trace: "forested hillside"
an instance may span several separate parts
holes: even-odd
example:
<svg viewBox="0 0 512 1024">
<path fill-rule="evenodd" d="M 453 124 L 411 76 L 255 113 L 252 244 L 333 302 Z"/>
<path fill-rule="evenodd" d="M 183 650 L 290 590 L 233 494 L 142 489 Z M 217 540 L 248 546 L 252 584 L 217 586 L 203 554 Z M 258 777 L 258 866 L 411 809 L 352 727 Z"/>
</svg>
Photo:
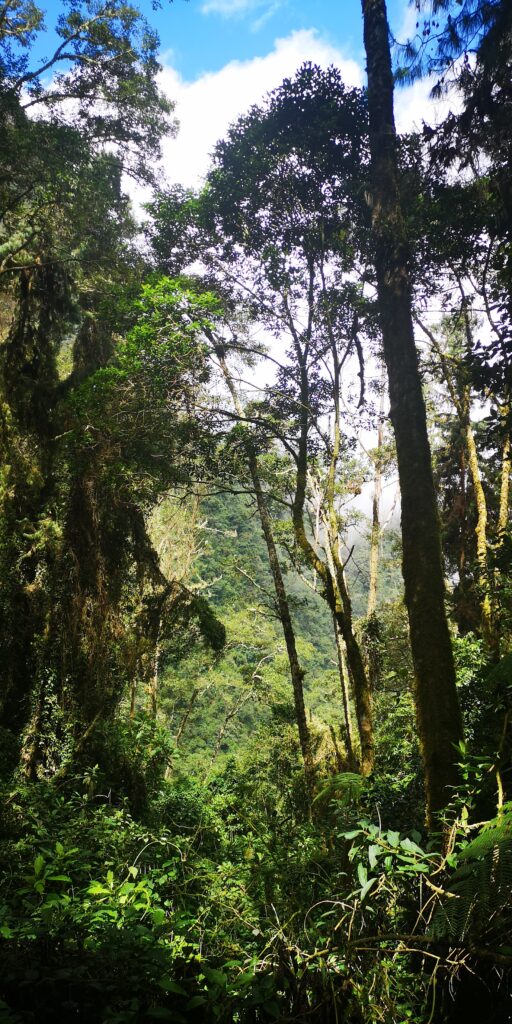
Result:
<svg viewBox="0 0 512 1024">
<path fill-rule="evenodd" d="M 8 0 L 0 9 L 0 730 L 0 1022 L 127 1024 L 154 1021 L 255 1024 L 281 1020 L 317 1024 L 504 1024 L 512 1018 L 512 534 L 510 523 L 512 344 L 512 10 L 507 0 L 416 0 L 416 35 L 393 49 L 384 0 L 362 1 L 367 88 L 348 87 L 339 68 L 306 63 L 234 123 L 214 150 L 206 181 L 196 190 L 169 183 L 161 144 L 179 130 L 172 103 L 161 90 L 158 37 L 142 11 L 120 0 L 64 0 L 55 20 L 30 0 Z M 449 113 L 420 133 L 397 134 L 393 108 L 398 87 L 427 78 Z"/>
</svg>

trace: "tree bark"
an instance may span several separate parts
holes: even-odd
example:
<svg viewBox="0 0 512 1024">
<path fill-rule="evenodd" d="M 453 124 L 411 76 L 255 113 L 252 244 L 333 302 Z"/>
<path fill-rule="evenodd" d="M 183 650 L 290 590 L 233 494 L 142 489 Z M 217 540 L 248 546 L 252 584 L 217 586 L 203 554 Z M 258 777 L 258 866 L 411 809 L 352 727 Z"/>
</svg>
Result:
<svg viewBox="0 0 512 1024">
<path fill-rule="evenodd" d="M 498 526 L 497 530 L 498 538 L 498 545 L 502 544 L 508 527 L 509 517 L 510 486 L 511 464 L 511 440 L 509 431 L 506 427 L 507 431 L 503 442 L 499 509 Z M 501 412 L 505 421 L 510 415 L 510 411 L 508 406 Z"/>
<path fill-rule="evenodd" d="M 487 501 L 481 477 L 478 454 L 475 438 L 469 416 L 469 409 L 465 425 L 465 434 L 469 468 L 473 486 L 477 515 L 477 520 L 475 528 L 478 569 L 478 578 L 480 593 L 481 628 L 483 640 L 489 649 L 497 653 L 499 646 L 499 642 L 495 629 L 495 612 L 491 577 L 489 572 L 487 527 L 488 519 Z"/>
<path fill-rule="evenodd" d="M 288 600 L 273 534 L 271 521 L 260 480 L 256 456 L 252 452 L 249 457 L 249 466 L 263 533 L 266 544 L 271 572 L 273 579 L 279 618 L 283 629 L 291 675 L 295 707 L 295 711 L 300 743 L 305 769 L 306 778 L 311 790 L 313 779 L 313 765 L 310 738 L 306 715 L 303 687 L 304 671 L 300 665 L 296 647 L 295 636 Z"/>
<path fill-rule="evenodd" d="M 415 320 L 430 340 L 439 360 L 450 398 L 455 408 L 464 433 L 469 471 L 473 487 L 477 516 L 475 529 L 480 611 L 480 625 L 482 637 L 487 647 L 495 658 L 499 658 L 499 640 L 493 582 L 489 569 L 488 548 L 488 509 L 486 496 L 482 480 L 478 451 L 471 421 L 471 396 L 469 387 L 463 387 L 461 395 L 458 391 L 457 386 L 450 372 L 448 361 L 441 345 L 431 330 L 416 316 Z"/>
<path fill-rule="evenodd" d="M 274 538 L 271 519 L 268 509 L 266 498 L 261 485 L 257 456 L 251 448 L 248 457 L 248 464 L 262 529 L 267 549 L 269 564 L 273 580 L 278 614 L 283 631 L 290 670 L 294 699 L 295 713 L 308 793 L 312 795 L 314 780 L 314 769 L 310 737 L 305 708 L 303 682 L 305 673 L 300 664 L 296 646 L 295 635 L 288 599 Z M 216 354 L 238 415 L 243 419 L 243 409 L 224 357 L 217 347 Z"/>
<path fill-rule="evenodd" d="M 372 186 L 372 216 L 378 297 L 384 353 L 389 382 L 391 418 L 395 434 L 402 506 L 403 572 L 415 676 L 414 688 L 418 730 L 424 763 L 427 821 L 431 823 L 435 814 L 445 807 L 458 780 L 456 746 L 463 738 L 462 722 L 456 689 L 453 657 L 444 603 L 444 581 L 439 526 L 423 395 L 413 328 L 409 254 L 399 195 L 393 99 L 393 81 L 385 0 L 362 0 L 365 45 L 367 60 Z"/>
<path fill-rule="evenodd" d="M 354 749 L 354 742 L 350 703 L 350 682 L 344 655 L 342 637 L 335 614 L 332 612 L 333 625 L 335 637 L 338 665 L 339 676 L 340 680 L 345 729 L 345 741 L 348 763 L 351 770 L 356 770 L 357 764 Z"/>
<path fill-rule="evenodd" d="M 360 768 L 363 775 L 369 775 L 373 771 L 375 755 L 374 746 L 372 703 L 369 682 L 365 669 L 362 654 L 353 629 L 351 603 L 346 584 L 344 570 L 339 554 L 338 537 L 333 539 L 329 532 L 326 524 L 326 542 L 325 547 L 331 586 L 326 588 L 326 594 L 338 631 L 337 642 L 341 636 L 345 645 L 354 698 L 360 746 Z"/>
<path fill-rule="evenodd" d="M 374 487 L 372 505 L 372 525 L 370 541 L 369 589 L 368 593 L 367 614 L 368 620 L 376 612 L 380 545 L 381 534 L 380 525 L 380 503 L 382 491 L 382 452 L 384 437 L 384 380 L 382 380 L 382 389 L 379 410 L 379 419 L 377 435 L 377 448 L 374 463 Z"/>
</svg>

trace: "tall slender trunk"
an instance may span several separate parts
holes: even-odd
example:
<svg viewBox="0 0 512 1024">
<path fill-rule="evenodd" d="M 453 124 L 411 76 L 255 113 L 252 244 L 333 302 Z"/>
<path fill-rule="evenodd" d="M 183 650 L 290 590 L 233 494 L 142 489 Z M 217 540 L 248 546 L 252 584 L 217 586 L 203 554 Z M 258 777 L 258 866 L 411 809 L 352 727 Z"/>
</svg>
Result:
<svg viewBox="0 0 512 1024">
<path fill-rule="evenodd" d="M 149 694 L 149 706 L 151 715 L 156 721 L 158 709 L 158 695 L 159 677 L 161 650 L 161 634 L 162 620 L 159 616 L 154 655 L 152 676 L 148 686 Z"/>
<path fill-rule="evenodd" d="M 214 749 L 210 763 L 210 767 L 214 764 L 221 750 L 223 741 L 229 724 L 240 712 L 244 706 L 254 695 L 254 690 L 243 693 L 236 698 L 227 710 L 222 724 L 218 732 Z"/>
<path fill-rule="evenodd" d="M 261 484 L 257 456 L 251 448 L 248 455 L 248 465 L 267 551 L 275 592 L 277 609 L 284 636 L 291 676 L 296 720 L 308 791 L 312 793 L 314 781 L 314 769 L 310 735 L 306 715 L 303 682 L 305 673 L 300 664 L 296 645 L 295 634 L 289 604 L 278 554 L 273 534 L 272 523 L 265 496 Z M 216 354 L 233 401 L 236 412 L 242 419 L 244 414 L 242 406 L 224 357 L 217 346 Z"/>
<path fill-rule="evenodd" d="M 345 645 L 353 690 L 360 745 L 360 767 L 363 775 L 369 775 L 374 769 L 374 742 L 372 705 L 369 681 L 367 676 L 361 651 L 353 629 L 351 603 L 346 583 L 343 565 L 340 558 L 338 537 L 332 538 L 327 529 L 326 546 L 326 553 L 335 599 L 334 608 L 331 606 L 338 630 Z"/>
<path fill-rule="evenodd" d="M 354 734 L 351 702 L 351 681 L 348 671 L 346 662 L 342 635 L 334 607 L 330 608 L 336 647 L 343 713 L 343 723 L 347 758 L 351 770 L 356 770 L 359 766 L 358 758 L 356 754 L 356 745 L 357 741 Z M 318 549 L 320 542 L 320 531 L 321 527 L 328 533 L 322 513 L 322 496 L 319 487 L 310 473 L 309 482 L 315 500 L 315 527 L 314 540 L 315 548 Z M 327 546 L 326 555 L 329 566 L 329 570 L 334 579 L 334 565 L 332 559 L 329 559 L 329 550 Z M 318 575 L 317 569 L 313 565 L 313 587 L 316 592 L 316 587 Z M 361 745 L 359 736 L 359 753 Z"/>
<path fill-rule="evenodd" d="M 196 686 L 193 690 L 186 708 L 179 725 L 175 738 L 175 745 L 177 748 L 180 744 L 185 728 L 196 703 L 198 697 L 200 693 L 200 688 Z"/>
<path fill-rule="evenodd" d="M 261 485 L 256 456 L 252 452 L 249 457 L 249 467 L 257 503 L 262 529 L 266 543 L 270 567 L 273 579 L 279 617 L 283 630 L 292 680 L 296 717 L 300 743 L 307 780 L 311 787 L 313 780 L 313 767 L 310 738 L 306 715 L 303 686 L 304 672 L 300 664 L 296 647 L 295 634 L 290 612 L 289 604 L 273 534 L 271 521 L 265 497 Z"/>
<path fill-rule="evenodd" d="M 468 466 L 474 493 L 477 516 L 475 529 L 480 609 L 480 626 L 483 639 L 488 649 L 497 657 L 499 656 L 499 637 L 498 633 L 493 579 L 489 570 L 488 545 L 488 509 L 486 496 L 482 480 L 477 446 L 471 420 L 471 396 L 469 388 L 464 387 L 461 395 L 451 374 L 448 361 L 441 345 L 432 331 L 416 316 L 415 320 L 429 339 L 440 361 L 442 371 L 450 398 L 456 410 L 464 435 Z M 469 322 L 466 329 L 469 334 Z"/>
<path fill-rule="evenodd" d="M 353 686 L 358 726 L 361 740 L 361 772 L 368 776 L 374 768 L 374 743 L 370 692 L 361 651 L 353 631 L 351 605 L 339 551 L 338 523 L 334 503 L 334 491 L 337 450 L 339 444 L 339 421 L 335 410 L 335 420 L 338 424 L 338 428 L 335 432 L 328 484 L 322 516 L 326 534 L 325 546 L 327 562 L 322 561 L 311 542 L 305 529 L 304 514 L 308 477 L 309 386 L 307 371 L 307 353 L 302 350 L 290 320 L 290 328 L 293 334 L 300 376 L 300 430 L 295 491 L 292 509 L 292 518 L 296 542 L 312 567 L 317 573 L 322 582 L 325 599 L 335 617 L 345 645 Z"/>
<path fill-rule="evenodd" d="M 500 410 L 505 427 L 505 432 L 502 449 L 500 489 L 496 547 L 498 551 L 504 544 L 509 523 L 510 486 L 511 466 L 511 441 L 509 420 L 510 414 L 509 402 Z M 498 635 L 500 631 L 501 606 L 500 597 L 501 574 L 498 567 L 494 572 L 494 580 L 496 607 L 496 623 Z"/>
<path fill-rule="evenodd" d="M 336 644 L 338 667 L 341 689 L 345 731 L 345 742 L 349 766 L 352 771 L 357 767 L 354 746 L 353 728 L 350 705 L 350 682 L 343 650 L 343 643 L 341 634 L 335 614 L 332 612 L 333 625 Z"/>
<path fill-rule="evenodd" d="M 477 513 L 477 519 L 475 528 L 477 561 L 478 565 L 478 578 L 480 593 L 480 607 L 482 636 L 487 647 L 497 654 L 499 643 L 495 628 L 495 616 L 494 597 L 492 589 L 492 579 L 489 572 L 487 527 L 488 519 L 487 501 L 481 477 L 477 447 L 474 434 L 470 420 L 468 410 L 465 419 L 465 437 L 468 456 L 468 462 L 473 488 Z"/>
<path fill-rule="evenodd" d="M 382 491 L 382 453 L 384 437 L 384 380 L 382 380 L 382 388 L 379 409 L 379 420 L 377 434 L 377 446 L 374 464 L 374 484 L 372 504 L 372 525 L 370 541 L 369 592 L 368 590 L 367 619 L 371 617 L 376 612 L 377 602 L 378 576 L 381 532 L 380 527 L 380 503 Z"/>
<path fill-rule="evenodd" d="M 501 479 L 500 489 L 499 512 L 497 528 L 498 540 L 500 546 L 503 542 L 504 538 L 509 522 L 510 485 L 511 465 L 511 445 L 510 428 L 506 428 L 506 432 L 503 443 L 502 454 Z M 510 411 L 507 405 L 502 411 L 502 415 L 505 420 L 510 416 Z"/>
<path fill-rule="evenodd" d="M 372 215 L 378 298 L 385 361 L 388 373 L 391 417 L 395 434 L 402 506 L 403 571 L 415 676 L 414 686 L 418 731 L 424 763 L 427 821 L 444 808 L 451 797 L 451 787 L 459 781 L 456 746 L 463 738 L 462 722 L 456 689 L 453 656 L 444 603 L 444 580 L 439 527 L 425 409 L 414 337 L 408 246 L 399 193 L 393 101 L 393 81 L 385 0 L 362 0 L 365 45 L 367 60 L 372 186 Z"/>
<path fill-rule="evenodd" d="M 287 296 L 283 295 L 284 312 L 293 341 L 299 374 L 300 404 L 299 436 L 295 490 L 292 509 L 292 518 L 296 542 L 312 567 L 321 579 L 325 598 L 336 621 L 344 642 L 352 681 L 361 746 L 361 773 L 368 776 L 374 768 L 374 741 L 370 690 L 362 656 L 352 625 L 352 610 L 339 549 L 339 529 L 336 508 L 336 488 L 337 472 L 341 449 L 341 365 L 337 344 L 329 316 L 326 317 L 326 327 L 332 356 L 333 408 L 332 446 L 321 514 L 326 536 L 325 547 L 327 562 L 321 559 L 307 535 L 304 519 L 304 513 L 309 475 L 308 471 L 310 415 L 310 385 L 308 373 L 308 361 L 312 336 L 314 303 L 313 298 L 315 268 L 312 262 L 310 268 L 308 325 L 302 342 L 292 316 Z M 354 317 L 351 342 L 357 343 L 357 317 Z M 326 290 L 322 262 L 319 269 L 324 295 Z"/>
</svg>

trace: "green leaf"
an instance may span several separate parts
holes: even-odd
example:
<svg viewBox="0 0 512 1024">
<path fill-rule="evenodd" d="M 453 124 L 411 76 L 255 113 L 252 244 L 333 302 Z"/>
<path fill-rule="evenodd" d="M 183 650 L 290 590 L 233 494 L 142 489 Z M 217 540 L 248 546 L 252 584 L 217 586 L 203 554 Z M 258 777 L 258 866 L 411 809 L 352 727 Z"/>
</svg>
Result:
<svg viewBox="0 0 512 1024">
<path fill-rule="evenodd" d="M 239 986 L 243 985 L 243 986 L 251 984 L 255 979 L 255 975 L 253 971 L 246 971 L 238 976 L 236 979 L 236 985 Z"/>
<path fill-rule="evenodd" d="M 162 977 L 158 983 L 159 987 L 163 989 L 164 991 L 173 993 L 184 996 L 188 994 L 186 990 L 178 983 L 172 979 L 168 977 Z"/>
<path fill-rule="evenodd" d="M 92 895 L 110 895 L 110 890 L 104 886 L 101 882 L 93 881 L 89 886 L 87 892 Z"/>
<path fill-rule="evenodd" d="M 403 839 L 400 844 L 402 849 L 412 853 L 417 853 L 421 856 L 423 856 L 424 852 L 416 843 L 412 841 L 408 838 Z"/>
<path fill-rule="evenodd" d="M 357 873 L 360 885 L 363 887 L 366 885 L 367 879 L 367 868 L 360 862 L 357 867 Z"/>
<path fill-rule="evenodd" d="M 200 995 L 196 995 L 189 1000 L 186 1006 L 186 1010 L 192 1009 L 205 1004 L 206 1000 L 205 996 Z"/>
<path fill-rule="evenodd" d="M 34 874 L 39 875 L 43 868 L 45 861 L 43 856 L 40 854 L 35 857 L 34 863 Z"/>
<path fill-rule="evenodd" d="M 203 972 L 205 977 L 208 982 L 212 982 L 222 987 L 226 985 L 228 979 L 227 978 L 226 974 L 218 970 L 204 967 Z"/>
<path fill-rule="evenodd" d="M 368 850 L 368 856 L 370 868 L 374 868 L 377 862 L 379 855 L 383 852 L 381 847 L 373 843 Z"/>
<path fill-rule="evenodd" d="M 362 887 L 360 894 L 361 903 L 363 902 L 366 896 L 370 890 L 377 879 L 374 877 L 370 877 Z"/>
</svg>

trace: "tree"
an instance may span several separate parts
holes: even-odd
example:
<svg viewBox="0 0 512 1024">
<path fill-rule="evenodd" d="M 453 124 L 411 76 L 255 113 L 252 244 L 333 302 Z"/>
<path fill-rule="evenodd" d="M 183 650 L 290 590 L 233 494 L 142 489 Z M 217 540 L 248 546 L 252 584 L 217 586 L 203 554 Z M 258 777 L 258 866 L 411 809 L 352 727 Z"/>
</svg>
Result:
<svg viewBox="0 0 512 1024">
<path fill-rule="evenodd" d="M 406 44 L 404 58 L 398 73 L 403 81 L 428 73 L 436 78 L 432 94 L 438 95 L 451 89 L 459 94 L 459 110 L 450 112 L 436 131 L 426 127 L 424 134 L 430 145 L 434 172 L 441 166 L 470 171 L 473 182 L 484 184 L 486 195 L 484 207 L 488 216 L 487 227 L 493 241 L 494 251 L 489 265 L 496 273 L 500 285 L 505 291 L 495 309 L 501 320 L 510 362 L 512 307 L 512 268 L 511 253 L 512 219 L 511 156 L 512 149 L 510 80 L 512 63 L 512 14 L 508 0 L 437 0 L 424 18 L 422 34 Z M 422 0 L 417 4 L 418 12 L 426 6 Z"/>
<path fill-rule="evenodd" d="M 249 438 L 247 449 L 247 462 L 269 560 L 269 564 L 275 591 L 277 613 L 283 630 L 291 676 L 296 718 L 308 792 L 310 798 L 313 792 L 314 772 L 310 735 L 306 715 L 303 685 L 304 673 L 299 660 L 294 629 L 289 602 L 274 536 L 272 522 L 260 476 L 257 451 Z M 242 423 L 245 418 L 244 410 L 226 361 L 223 346 L 219 340 L 215 341 L 212 334 L 215 355 L 221 367 L 237 415 Z"/>
<path fill-rule="evenodd" d="M 372 311 L 360 287 L 350 282 L 350 273 L 362 275 L 360 249 L 364 247 L 364 222 L 360 170 L 365 158 L 365 105 L 358 91 L 346 91 L 335 68 L 325 72 L 306 64 L 297 76 L 270 96 L 264 109 L 255 108 L 230 129 L 227 140 L 218 146 L 203 205 L 217 248 L 202 255 L 212 270 L 261 323 L 290 342 L 285 361 L 277 366 L 277 388 L 268 388 L 264 401 L 253 410 L 262 432 L 274 437 L 289 455 L 294 468 L 292 490 L 288 498 L 297 550 L 318 574 L 326 598 L 343 637 L 353 683 L 361 741 L 361 764 L 365 773 L 372 771 L 373 759 L 371 699 L 362 657 L 353 627 L 351 606 L 339 544 L 339 525 L 335 508 L 337 481 L 344 448 L 341 426 L 341 371 L 351 353 L 362 359 L 360 334 L 372 331 Z M 325 467 L 322 509 L 325 541 L 328 554 L 322 559 L 311 542 L 307 527 L 308 478 L 317 450 Z M 323 427 L 323 417 L 331 416 L 331 432 Z M 358 247 L 355 241 L 355 224 L 360 225 Z"/>
<path fill-rule="evenodd" d="M 510 466 L 510 433 L 509 426 L 511 367 L 506 314 L 507 295 L 500 268 L 504 244 L 499 235 L 493 190 L 485 174 L 465 181 L 452 181 L 448 171 L 428 157 L 425 149 L 416 142 L 412 148 L 408 169 L 409 181 L 402 191 L 407 215 L 407 224 L 414 250 L 410 264 L 415 296 L 414 320 L 430 343 L 437 371 L 446 386 L 465 439 L 461 456 L 467 462 L 477 513 L 475 524 L 477 574 L 481 608 L 481 627 L 488 649 L 494 657 L 498 656 L 501 630 L 500 579 L 491 569 L 492 556 L 507 542 Z M 494 481 L 487 480 L 484 467 L 487 460 L 480 448 L 483 443 L 495 452 L 501 465 Z M 429 309 L 433 303 L 444 311 L 440 338 L 437 328 L 429 327 Z M 483 417 L 474 408 L 475 402 L 490 406 L 484 429 L 476 430 L 474 421 Z M 473 553 L 471 543 L 466 553 L 470 558 L 464 566 L 469 569 Z"/>
<path fill-rule="evenodd" d="M 57 755 L 50 748 L 65 750 L 69 739 L 114 708 L 129 669 L 128 647 L 114 643 L 114 633 L 128 631 L 127 593 L 135 582 L 137 565 L 149 591 L 132 599 L 135 617 L 151 619 L 149 590 L 161 590 L 162 580 L 145 533 L 143 499 L 137 505 L 132 484 L 118 481 L 105 435 L 94 444 L 77 412 L 92 374 L 112 359 L 117 337 L 134 326 L 133 300 L 140 288 L 142 261 L 133 244 L 136 230 L 122 186 L 123 173 L 150 182 L 161 136 L 170 126 L 171 105 L 160 95 L 156 82 L 158 40 L 134 6 L 94 2 L 69 6 L 60 14 L 56 30 L 60 40 L 48 60 L 33 60 L 33 45 L 43 27 L 42 12 L 31 2 L 6 3 L 0 15 L 0 120 L 3 144 L 0 162 L 0 285 L 4 310 L 0 364 L 2 472 L 0 500 L 2 581 L 0 647 L 2 651 L 3 721 L 17 733 L 25 729 L 23 760 L 30 774 L 38 761 L 51 771 Z M 55 709 L 54 738 L 42 737 L 42 723 L 52 703 Z"/>
<path fill-rule="evenodd" d="M 389 44 L 389 31 L 384 0 L 363 0 L 364 37 L 367 60 L 372 180 L 372 217 L 375 267 L 384 353 L 388 373 L 391 417 L 395 434 L 402 507 L 403 571 L 415 673 L 415 698 L 419 733 L 425 768 L 425 782 L 428 820 L 445 807 L 450 798 L 450 787 L 457 782 L 456 748 L 462 738 L 462 724 L 455 683 L 455 672 L 444 602 L 444 580 L 438 519 L 424 404 L 413 330 L 408 245 L 400 201 L 393 104 L 393 82 Z"/>
</svg>

